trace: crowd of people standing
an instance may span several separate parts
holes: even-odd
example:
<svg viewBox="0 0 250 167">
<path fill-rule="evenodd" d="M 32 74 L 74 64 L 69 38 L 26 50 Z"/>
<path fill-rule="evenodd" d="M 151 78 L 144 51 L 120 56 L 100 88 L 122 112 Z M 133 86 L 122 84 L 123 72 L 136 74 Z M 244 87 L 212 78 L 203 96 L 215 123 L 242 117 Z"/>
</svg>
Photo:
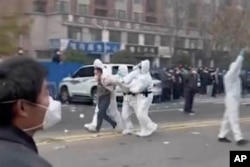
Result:
<svg viewBox="0 0 250 167">
<path fill-rule="evenodd" d="M 154 78 L 161 80 L 162 84 L 162 94 L 161 101 L 163 102 L 180 99 L 184 97 L 184 92 L 186 84 L 185 83 L 185 77 L 188 73 L 190 69 L 191 69 L 197 73 L 196 92 L 197 93 L 202 95 L 206 95 L 209 97 L 215 97 L 220 94 L 223 94 L 224 92 L 223 76 L 225 75 L 226 71 L 227 70 L 222 70 L 218 68 L 206 68 L 208 67 L 203 68 L 181 67 L 176 67 L 176 68 L 156 70 L 152 71 L 151 73 Z M 243 71 L 242 72 L 241 76 L 242 80 L 242 92 L 243 94 L 247 92 L 248 87 L 247 86 L 247 73 Z"/>
</svg>

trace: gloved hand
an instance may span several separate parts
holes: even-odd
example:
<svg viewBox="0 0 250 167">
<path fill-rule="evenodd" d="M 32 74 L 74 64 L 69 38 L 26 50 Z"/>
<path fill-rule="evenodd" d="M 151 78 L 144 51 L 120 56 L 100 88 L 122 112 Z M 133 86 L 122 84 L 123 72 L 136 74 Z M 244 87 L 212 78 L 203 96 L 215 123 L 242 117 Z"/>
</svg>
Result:
<svg viewBox="0 0 250 167">
<path fill-rule="evenodd" d="M 133 70 L 137 70 L 139 67 L 140 69 L 141 63 L 138 64 L 133 67 Z"/>
<path fill-rule="evenodd" d="M 240 53 L 240 56 L 244 57 L 245 53 L 245 49 L 242 49 Z"/>
</svg>

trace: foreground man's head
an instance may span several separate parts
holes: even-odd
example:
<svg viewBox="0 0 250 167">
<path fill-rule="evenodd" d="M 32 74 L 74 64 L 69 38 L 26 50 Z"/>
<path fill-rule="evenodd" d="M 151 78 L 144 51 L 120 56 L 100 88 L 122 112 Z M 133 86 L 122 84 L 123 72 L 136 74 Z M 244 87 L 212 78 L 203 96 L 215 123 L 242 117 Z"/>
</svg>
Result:
<svg viewBox="0 0 250 167">
<path fill-rule="evenodd" d="M 47 88 L 46 74 L 46 70 L 37 62 L 31 58 L 25 57 L 13 57 L 3 60 L 0 64 L 0 123 L 0 127 L 9 126 L 13 126 L 23 130 L 32 135 L 38 130 L 45 128 L 42 126 L 44 120 L 47 108 L 49 106 L 50 100 Z"/>
</svg>

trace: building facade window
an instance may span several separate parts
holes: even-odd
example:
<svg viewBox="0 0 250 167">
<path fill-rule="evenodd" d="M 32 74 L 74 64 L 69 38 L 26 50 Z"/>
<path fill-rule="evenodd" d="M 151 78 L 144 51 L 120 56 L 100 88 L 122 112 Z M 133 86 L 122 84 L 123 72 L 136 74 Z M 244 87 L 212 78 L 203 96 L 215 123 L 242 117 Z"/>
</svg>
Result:
<svg viewBox="0 0 250 167">
<path fill-rule="evenodd" d="M 78 7 L 78 13 L 84 15 L 88 15 L 89 11 L 89 6 L 84 4 L 79 4 Z"/>
<path fill-rule="evenodd" d="M 67 36 L 69 39 L 82 40 L 82 28 L 80 27 L 68 26 Z"/>
<path fill-rule="evenodd" d="M 126 12 L 123 10 L 117 10 L 115 11 L 116 15 L 116 18 L 119 19 L 126 19 Z"/>
<path fill-rule="evenodd" d="M 185 42 L 186 38 L 180 37 L 179 36 L 176 40 L 176 46 L 179 48 L 185 48 Z"/>
<path fill-rule="evenodd" d="M 60 0 L 56 1 L 56 11 L 59 12 L 68 13 L 70 10 L 69 2 L 67 1 Z"/>
<path fill-rule="evenodd" d="M 33 2 L 34 12 L 45 13 L 46 11 L 47 1 L 43 0 L 36 0 Z"/>
<path fill-rule="evenodd" d="M 128 33 L 127 40 L 128 43 L 131 44 L 138 44 L 139 42 L 139 34 L 137 33 Z"/>
<path fill-rule="evenodd" d="M 134 4 L 141 4 L 143 2 L 140 0 L 134 0 Z"/>
<path fill-rule="evenodd" d="M 96 29 L 90 29 L 91 39 L 93 41 L 102 41 L 102 30 Z"/>
<path fill-rule="evenodd" d="M 95 14 L 94 12 L 95 16 L 107 17 L 108 13 L 108 11 L 104 9 L 95 9 Z"/>
<path fill-rule="evenodd" d="M 137 22 L 141 22 L 142 14 L 140 13 L 134 12 L 133 20 Z"/>
<path fill-rule="evenodd" d="M 145 40 L 144 44 L 145 42 L 145 45 L 155 45 L 155 35 L 149 34 L 145 34 L 144 36 Z"/>
<path fill-rule="evenodd" d="M 146 0 L 146 11 L 152 13 L 156 12 L 156 4 L 154 0 Z"/>
<path fill-rule="evenodd" d="M 197 39 L 189 39 L 189 48 L 192 49 L 197 49 L 199 46 L 199 40 Z"/>
<path fill-rule="evenodd" d="M 147 16 L 145 20 L 146 22 L 151 23 L 156 23 L 157 21 L 156 17 L 148 16 Z"/>
<path fill-rule="evenodd" d="M 161 46 L 170 46 L 171 44 L 171 37 L 169 36 L 161 36 L 160 43 Z"/>
<path fill-rule="evenodd" d="M 107 0 L 95 0 L 95 5 L 102 6 L 107 6 Z"/>
<path fill-rule="evenodd" d="M 121 32 L 119 31 L 110 31 L 109 36 L 109 41 L 112 42 L 119 42 L 120 44 L 121 40 Z"/>
</svg>

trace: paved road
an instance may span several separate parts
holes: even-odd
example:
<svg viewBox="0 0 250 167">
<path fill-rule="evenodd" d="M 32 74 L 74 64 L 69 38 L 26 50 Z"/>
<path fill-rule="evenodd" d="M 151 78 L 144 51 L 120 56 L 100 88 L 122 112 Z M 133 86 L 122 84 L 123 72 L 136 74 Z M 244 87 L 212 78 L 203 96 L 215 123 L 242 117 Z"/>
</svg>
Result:
<svg viewBox="0 0 250 167">
<path fill-rule="evenodd" d="M 181 112 L 183 104 L 183 102 L 179 101 L 168 103 L 154 104 L 151 108 L 150 115 L 155 122 L 160 123 L 184 122 L 194 120 L 220 119 L 221 119 L 224 111 L 223 103 L 218 102 L 223 102 L 223 98 L 209 99 L 201 97 L 197 98 L 195 103 L 194 110 L 197 111 L 197 115 L 193 117 L 185 115 Z M 94 107 L 86 105 L 65 105 L 63 108 L 63 113 L 62 120 L 59 124 L 52 128 L 47 131 L 38 134 L 37 136 L 38 138 L 45 137 L 43 138 L 49 137 L 54 135 L 58 136 L 59 135 L 69 135 L 81 133 L 87 133 L 83 127 L 85 123 L 91 122 L 94 110 Z M 243 116 L 249 113 L 250 108 L 245 105 L 242 105 L 242 111 L 241 113 Z M 104 130 L 110 128 L 104 121 Z M 133 121 L 137 126 L 137 121 L 134 114 L 133 117 Z M 245 99 L 241 101 L 244 103 L 250 100 L 250 99 Z M 80 118 L 81 113 L 85 118 Z M 63 133 L 68 132 L 70 133 Z"/>
<path fill-rule="evenodd" d="M 148 138 L 140 138 L 133 136 L 125 136 L 109 130 L 106 123 L 103 131 L 100 135 L 90 134 L 83 129 L 83 124 L 91 120 L 94 107 L 89 106 L 65 106 L 63 113 L 63 121 L 55 127 L 48 131 L 38 134 L 36 139 L 41 155 L 49 161 L 56 167 L 66 167 L 70 166 L 75 167 L 91 166 L 98 167 L 108 167 L 112 166 L 119 167 L 153 167 L 151 166 L 164 167 L 168 166 L 175 167 L 214 167 L 229 166 L 229 150 L 250 150 L 250 146 L 243 148 L 236 147 L 235 143 L 227 144 L 217 142 L 217 136 L 221 119 L 223 114 L 224 107 L 222 103 L 218 103 L 219 101 L 223 102 L 222 98 L 213 99 L 197 98 L 194 109 L 198 112 L 196 116 L 191 117 L 183 114 L 179 109 L 182 108 L 182 102 L 159 104 L 152 106 L 150 114 L 153 120 L 157 122 L 160 126 L 159 130 L 152 136 Z M 249 99 L 243 99 L 241 107 L 241 123 L 244 134 L 247 139 L 250 139 L 250 133 L 249 129 L 250 121 L 250 107 L 243 104 L 249 101 Z M 79 118 L 79 114 L 85 114 L 84 119 Z M 64 133 L 65 129 L 69 130 L 69 133 Z M 136 122 L 134 115 L 132 120 Z M 72 113 L 72 107 L 74 108 Z"/>
<path fill-rule="evenodd" d="M 175 167 L 229 167 L 229 150 L 250 150 L 250 145 L 242 148 L 236 146 L 235 143 L 228 144 L 222 143 L 218 143 L 216 139 L 219 127 L 216 125 L 210 125 L 203 127 L 198 127 L 198 125 L 191 128 L 176 128 L 159 131 L 149 138 L 140 138 L 133 136 L 117 136 L 115 135 L 107 137 L 103 137 L 75 142 L 63 143 L 63 145 L 53 144 L 40 146 L 39 149 L 42 156 L 44 157 L 56 167 L 70 167 L 68 166 L 77 167 L 90 166 L 97 167 L 152 167 L 154 166 L 159 167 L 164 167 L 168 166 Z M 248 122 L 242 123 L 242 128 L 247 139 L 250 138 L 250 134 L 249 127 L 250 123 L 248 119 Z M 60 146 L 62 149 L 58 149 Z"/>
</svg>

